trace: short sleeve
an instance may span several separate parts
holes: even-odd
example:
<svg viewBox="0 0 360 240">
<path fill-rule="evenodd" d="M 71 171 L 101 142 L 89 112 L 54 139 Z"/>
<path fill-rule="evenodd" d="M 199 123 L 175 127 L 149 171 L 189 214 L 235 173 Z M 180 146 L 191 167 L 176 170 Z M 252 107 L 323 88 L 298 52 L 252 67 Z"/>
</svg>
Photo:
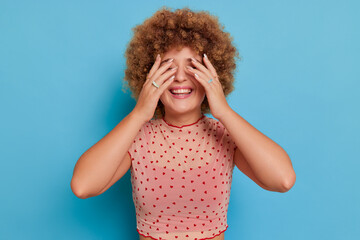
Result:
<svg viewBox="0 0 360 240">
<path fill-rule="evenodd" d="M 233 152 L 235 152 L 235 150 L 237 147 L 235 142 L 231 137 L 227 129 L 224 126 L 224 140 L 225 146 L 226 146 Z"/>
<path fill-rule="evenodd" d="M 132 161 L 138 157 L 139 155 L 139 150 L 142 149 L 145 144 L 146 144 L 145 139 L 145 129 L 147 125 L 147 123 L 145 123 L 139 130 L 137 134 L 133 140 L 131 145 L 129 149 L 128 150 L 129 155 L 130 153 L 131 161 Z"/>
<path fill-rule="evenodd" d="M 225 147 L 229 150 L 230 159 L 232 160 L 231 163 L 231 167 L 233 170 L 235 166 L 235 162 L 233 161 L 234 157 L 235 151 L 237 147 L 234 140 L 231 137 L 227 129 L 224 126 L 224 134 L 223 143 Z"/>
<path fill-rule="evenodd" d="M 219 133 L 221 137 L 219 138 L 222 140 L 220 140 L 222 151 L 226 156 L 229 156 L 229 160 L 233 160 L 234 155 L 237 147 L 234 140 L 231 137 L 229 132 L 225 127 L 220 121 L 218 121 Z M 231 161 L 232 163 L 231 167 L 233 168 L 235 165 L 236 164 L 232 161 Z"/>
</svg>

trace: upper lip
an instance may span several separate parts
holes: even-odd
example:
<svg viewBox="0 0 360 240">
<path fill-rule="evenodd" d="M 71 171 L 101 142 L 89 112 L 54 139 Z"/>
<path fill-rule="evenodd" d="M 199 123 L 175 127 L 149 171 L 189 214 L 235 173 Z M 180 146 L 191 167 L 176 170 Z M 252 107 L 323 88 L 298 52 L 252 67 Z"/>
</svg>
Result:
<svg viewBox="0 0 360 240">
<path fill-rule="evenodd" d="M 182 89 L 194 89 L 192 87 L 188 86 L 175 86 L 170 88 L 169 89 L 169 90 Z"/>
</svg>

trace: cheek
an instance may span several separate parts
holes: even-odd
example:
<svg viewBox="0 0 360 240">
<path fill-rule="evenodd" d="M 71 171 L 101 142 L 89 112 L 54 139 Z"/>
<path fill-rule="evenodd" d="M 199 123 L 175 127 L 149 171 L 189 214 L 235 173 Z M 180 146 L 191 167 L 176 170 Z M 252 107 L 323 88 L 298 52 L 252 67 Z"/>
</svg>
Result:
<svg viewBox="0 0 360 240">
<path fill-rule="evenodd" d="M 164 103 L 164 101 L 169 100 L 171 97 L 171 93 L 167 90 L 165 90 L 160 97 L 161 98 L 159 98 L 162 103 Z"/>
<path fill-rule="evenodd" d="M 165 100 L 165 95 L 166 93 L 164 91 L 163 94 L 159 97 L 161 98 L 159 98 L 162 103 L 163 103 L 164 98 Z"/>
<path fill-rule="evenodd" d="M 200 94 L 205 94 L 205 90 L 203 86 L 202 85 L 198 85 L 197 88 Z"/>
<path fill-rule="evenodd" d="M 205 98 L 206 94 L 205 90 L 202 86 L 198 86 L 197 89 L 197 93 L 196 93 L 198 100 L 199 98 L 202 103 Z"/>
<path fill-rule="evenodd" d="M 204 100 L 206 96 L 206 92 L 204 87 L 202 86 L 200 86 L 199 92 L 202 97 L 202 102 Z"/>
</svg>

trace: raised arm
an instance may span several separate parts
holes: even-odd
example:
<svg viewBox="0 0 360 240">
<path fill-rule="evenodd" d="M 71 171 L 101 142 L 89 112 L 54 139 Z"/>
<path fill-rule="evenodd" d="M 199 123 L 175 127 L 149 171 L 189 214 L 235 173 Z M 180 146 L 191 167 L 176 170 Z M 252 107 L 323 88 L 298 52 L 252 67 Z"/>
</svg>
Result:
<svg viewBox="0 0 360 240">
<path fill-rule="evenodd" d="M 159 99 L 163 92 L 167 89 L 174 79 L 176 68 L 169 69 L 172 63 L 173 58 L 166 62 L 161 63 L 161 57 L 158 55 L 154 64 L 150 71 L 139 95 L 137 103 L 132 112 L 128 115 L 110 132 L 103 138 L 84 153 L 78 160 L 75 166 L 71 183 L 71 188 L 75 195 L 81 198 L 87 198 L 101 194 L 106 187 L 108 187 L 116 172 L 121 175 L 127 169 L 117 169 L 129 167 L 129 164 L 122 164 L 129 149 L 138 132 L 144 124 L 152 118 L 158 103 Z M 154 88 L 153 81 L 160 86 Z"/>
<path fill-rule="evenodd" d="M 71 182 L 71 189 L 76 196 L 80 198 L 86 198 L 98 195 L 98 194 L 111 180 L 118 168 L 124 160 L 128 150 L 143 124 L 145 123 L 137 112 L 133 111 L 125 117 L 118 125 L 94 145 L 81 155 L 76 164 L 73 172 L 73 176 Z M 122 166 L 126 166 L 124 163 Z"/>
</svg>

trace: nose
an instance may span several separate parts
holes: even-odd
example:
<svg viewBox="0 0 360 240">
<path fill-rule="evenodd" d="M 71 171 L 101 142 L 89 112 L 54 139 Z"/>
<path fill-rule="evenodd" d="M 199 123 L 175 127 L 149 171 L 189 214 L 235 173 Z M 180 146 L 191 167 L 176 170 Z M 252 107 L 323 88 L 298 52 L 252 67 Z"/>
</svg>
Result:
<svg viewBox="0 0 360 240">
<path fill-rule="evenodd" d="M 186 65 L 179 65 L 177 70 L 176 70 L 174 82 L 175 81 L 181 82 L 187 79 L 187 70 L 185 66 Z"/>
</svg>

